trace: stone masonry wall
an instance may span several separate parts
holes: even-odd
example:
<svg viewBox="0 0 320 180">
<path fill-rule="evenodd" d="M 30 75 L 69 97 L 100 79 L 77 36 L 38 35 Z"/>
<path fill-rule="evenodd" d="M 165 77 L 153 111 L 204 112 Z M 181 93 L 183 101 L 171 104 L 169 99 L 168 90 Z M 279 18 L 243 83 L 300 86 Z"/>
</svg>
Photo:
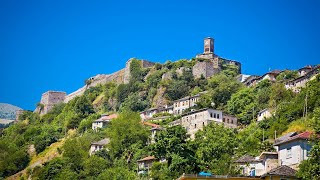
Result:
<svg viewBox="0 0 320 180">
<path fill-rule="evenodd" d="M 43 109 L 40 112 L 40 114 L 45 114 L 49 112 L 52 108 L 54 105 L 59 103 L 64 102 L 66 95 L 66 93 L 65 92 L 57 91 L 48 91 L 44 93 L 43 92 L 40 103 L 44 105 Z"/>
<path fill-rule="evenodd" d="M 210 77 L 215 74 L 216 74 L 221 70 L 218 68 L 214 68 L 214 66 L 213 62 L 197 62 L 193 67 L 192 72 L 194 77 L 196 78 L 200 78 L 202 74 L 205 78 L 206 78 Z"/>
</svg>

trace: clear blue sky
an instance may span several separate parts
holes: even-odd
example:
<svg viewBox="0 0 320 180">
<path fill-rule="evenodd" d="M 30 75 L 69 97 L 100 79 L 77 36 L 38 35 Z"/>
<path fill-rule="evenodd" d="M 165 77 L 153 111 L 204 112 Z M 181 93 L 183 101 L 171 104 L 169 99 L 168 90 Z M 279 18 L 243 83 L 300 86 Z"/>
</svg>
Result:
<svg viewBox="0 0 320 180">
<path fill-rule="evenodd" d="M 36 103 L 40 101 L 41 94 L 48 90 L 58 90 L 70 93 L 83 86 L 85 79 L 100 73 L 106 74 L 114 72 L 124 67 L 126 61 L 132 57 L 158 62 L 173 61 L 184 58 L 191 58 L 203 51 L 203 38 L 208 36 L 215 37 L 215 53 L 223 57 L 236 60 L 242 62 L 242 72 L 246 74 L 256 74 L 261 75 L 270 69 L 297 69 L 308 64 L 320 64 L 320 1 L 314 0 L 272 0 L 264 1 L 254 0 L 188 1 L 184 0 L 178 1 L 147 1 L 114 1 L 106 0 L 84 1 L 44 0 L 34 1 L 0 0 L 0 50 L 1 74 L 0 102 L 9 103 L 27 109 L 34 109 Z"/>
</svg>

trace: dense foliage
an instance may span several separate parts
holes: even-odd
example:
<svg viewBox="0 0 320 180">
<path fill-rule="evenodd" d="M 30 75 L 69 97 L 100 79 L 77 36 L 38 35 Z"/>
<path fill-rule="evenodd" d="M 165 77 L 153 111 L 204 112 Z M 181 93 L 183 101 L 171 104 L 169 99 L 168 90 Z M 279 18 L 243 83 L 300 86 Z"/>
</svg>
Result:
<svg viewBox="0 0 320 180">
<path fill-rule="evenodd" d="M 41 116 L 32 112 L 26 112 L 20 117 L 20 121 L 4 130 L 0 139 L 0 177 L 8 177 L 28 167 L 23 177 L 37 179 L 134 179 L 138 178 L 169 179 L 175 179 L 183 173 L 198 173 L 203 170 L 219 175 L 230 175 L 239 174 L 239 169 L 231 162 L 244 155 L 256 156 L 263 151 L 275 151 L 272 145 L 275 135 L 279 136 L 286 132 L 310 130 L 320 134 L 320 76 L 309 82 L 306 88 L 302 88 L 300 93 L 294 93 L 284 87 L 284 83 L 298 76 L 296 71 L 284 71 L 278 77 L 276 82 L 264 80 L 252 87 L 246 87 L 235 79 L 239 71 L 236 66 L 223 64 L 221 73 L 208 78 L 194 78 L 192 74 L 192 67 L 198 61 L 205 61 L 200 59 L 182 60 L 174 62 L 168 61 L 164 64 L 156 64 L 152 67 L 142 68 L 140 60 L 131 59 L 130 69 L 131 75 L 129 84 L 118 84 L 111 82 L 93 87 L 87 89 L 83 95 L 75 98 L 66 104 L 57 104 L 48 114 Z M 230 129 L 218 124 L 212 123 L 196 133 L 194 141 L 189 136 L 186 130 L 180 126 L 169 127 L 168 123 L 179 118 L 166 113 L 158 113 L 153 117 L 168 116 L 168 119 L 158 122 L 164 128 L 156 134 L 155 143 L 150 144 L 150 127 L 143 125 L 138 113 L 162 102 L 170 105 L 173 101 L 186 96 L 197 94 L 201 92 L 201 97 L 195 109 L 206 108 L 214 108 L 238 117 L 239 129 Z M 319 179 L 319 141 L 314 140 L 310 158 L 300 165 L 299 177 L 306 179 Z M 160 161 L 153 164 L 148 175 L 137 175 L 138 166 L 136 161 L 150 155 L 154 156 Z M 110 114 L 118 113 L 118 118 L 112 120 L 105 129 L 94 131 L 91 128 L 93 121 L 99 118 L 101 114 Z M 97 141 L 108 137 L 111 142 L 104 149 L 90 156 L 89 149 L 92 142 Z M 258 112 L 267 108 L 271 110 L 273 116 L 261 122 L 256 121 Z M 35 159 L 51 151 L 56 144 L 60 144 L 42 166 L 38 166 Z"/>
</svg>

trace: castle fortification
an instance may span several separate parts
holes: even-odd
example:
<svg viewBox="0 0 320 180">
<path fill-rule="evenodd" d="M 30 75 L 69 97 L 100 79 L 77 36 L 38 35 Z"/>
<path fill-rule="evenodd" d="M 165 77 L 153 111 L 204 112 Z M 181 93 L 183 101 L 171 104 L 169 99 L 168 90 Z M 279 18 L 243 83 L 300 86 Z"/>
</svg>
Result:
<svg viewBox="0 0 320 180">
<path fill-rule="evenodd" d="M 41 115 L 44 114 L 48 113 L 52 108 L 55 105 L 64 102 L 66 95 L 66 93 L 65 92 L 57 91 L 48 91 L 44 93 L 43 92 L 40 103 L 42 104 L 40 107 L 39 105 L 35 111 L 40 113 Z"/>
<path fill-rule="evenodd" d="M 214 53 L 214 39 L 209 37 L 204 39 L 204 52 L 205 53 L 196 55 L 196 59 L 200 59 L 193 67 L 193 74 L 195 78 L 200 78 L 202 74 L 205 78 L 206 78 L 210 77 L 220 72 L 222 68 L 223 64 L 228 65 L 233 65 L 238 66 L 239 72 L 240 74 L 241 72 L 241 63 L 233 60 L 229 60 L 218 56 Z"/>
</svg>

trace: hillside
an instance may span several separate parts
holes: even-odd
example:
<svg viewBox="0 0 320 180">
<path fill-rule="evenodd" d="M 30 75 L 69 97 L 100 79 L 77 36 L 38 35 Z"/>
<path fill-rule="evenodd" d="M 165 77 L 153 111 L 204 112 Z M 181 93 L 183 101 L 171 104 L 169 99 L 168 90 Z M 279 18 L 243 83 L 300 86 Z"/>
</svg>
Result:
<svg viewBox="0 0 320 180">
<path fill-rule="evenodd" d="M 10 104 L 4 103 L 0 103 L 0 119 L 3 119 L 14 120 L 16 116 L 16 110 L 21 110 L 21 108 Z"/>
<path fill-rule="evenodd" d="M 210 61 L 199 58 L 195 58 L 188 60 L 179 60 L 175 62 L 157 63 L 149 67 L 143 67 L 140 60 L 132 59 L 130 63 L 130 78 L 126 84 L 112 81 L 99 84 L 86 88 L 82 94 L 71 99 L 66 103 L 56 103 L 50 111 L 43 115 L 27 111 L 22 114 L 21 121 L 4 130 L 3 135 L 0 139 L 0 177 L 17 177 L 21 175 L 25 178 L 40 179 L 137 179 L 141 178 L 168 179 L 175 179 L 184 173 L 189 174 L 196 174 L 206 169 L 217 175 L 240 175 L 241 169 L 233 162 L 245 155 L 256 157 L 262 152 L 276 152 L 273 144 L 276 138 L 292 131 L 301 132 L 307 131 L 316 132 L 320 129 L 318 121 L 320 114 L 320 78 L 318 66 L 313 66 L 312 74 L 301 75 L 296 71 L 292 70 L 278 71 L 275 78 L 271 78 L 274 72 L 242 82 L 238 81 L 239 73 L 239 67 L 231 64 L 222 64 L 219 71 L 205 76 L 194 73 L 193 68 L 196 64 L 210 65 Z M 190 123 L 197 117 L 194 113 L 200 113 L 198 117 L 208 110 L 219 122 L 203 119 L 195 124 Z M 141 162 L 145 158 L 166 160 L 161 163 L 156 161 L 151 167 L 138 167 L 137 162 Z M 308 78 L 308 83 L 292 91 L 287 85 L 302 78 Z M 105 120 L 107 123 L 106 127 L 92 130 L 92 125 Z M 41 162 L 42 166 L 34 166 L 35 157 L 42 157 L 43 153 L 47 158 Z M 269 109 L 272 115 L 259 120 L 260 112 Z M 90 156 L 90 148 L 101 147 L 105 148 Z M 58 143 L 59 145 L 52 154 L 48 149 Z M 96 144 L 106 138 L 109 144 Z M 185 123 L 181 123 L 183 118 L 191 117 Z M 114 113 L 119 115 L 115 120 L 106 117 L 116 117 Z M 183 107 L 191 102 L 194 106 Z M 137 168 L 142 174 L 137 174 Z M 180 109 L 174 114 L 176 108 Z M 75 133 L 67 135 L 71 131 Z"/>
</svg>

